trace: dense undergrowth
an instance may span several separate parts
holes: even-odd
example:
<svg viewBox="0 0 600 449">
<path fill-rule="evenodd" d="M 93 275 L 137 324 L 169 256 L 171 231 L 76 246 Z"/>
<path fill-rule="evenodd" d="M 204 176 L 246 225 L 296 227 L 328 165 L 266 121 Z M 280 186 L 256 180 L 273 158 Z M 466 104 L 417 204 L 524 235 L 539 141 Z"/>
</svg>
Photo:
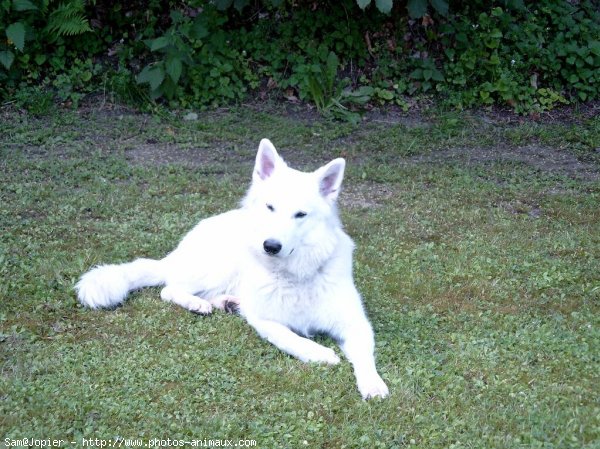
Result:
<svg viewBox="0 0 600 449">
<path fill-rule="evenodd" d="M 448 106 L 460 109 L 476 106 L 503 105 L 519 113 L 543 112 L 565 103 L 584 102 L 598 98 L 600 90 L 600 17 L 598 1 L 517 0 L 460 2 L 456 1 L 366 1 L 262 1 L 136 0 L 132 2 L 67 0 L 0 0 L 0 100 L 13 101 L 33 112 L 45 112 L 56 100 L 67 105 L 76 104 L 86 94 L 99 91 L 139 106 L 158 99 L 178 108 L 200 108 L 240 102 L 247 98 L 277 97 L 291 101 L 311 101 L 323 114 L 355 120 L 359 111 L 372 105 L 392 103 L 408 109 L 414 97 L 430 96 Z"/>
</svg>

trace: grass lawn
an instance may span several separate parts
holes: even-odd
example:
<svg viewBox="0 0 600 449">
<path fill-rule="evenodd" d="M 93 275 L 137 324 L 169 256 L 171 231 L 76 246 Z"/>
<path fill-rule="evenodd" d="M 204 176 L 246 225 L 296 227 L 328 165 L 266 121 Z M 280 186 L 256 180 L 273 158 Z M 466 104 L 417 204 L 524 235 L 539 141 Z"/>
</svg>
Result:
<svg viewBox="0 0 600 449">
<path fill-rule="evenodd" d="M 573 114 L 566 120 L 521 121 L 486 115 L 433 112 L 410 116 L 372 116 L 358 127 L 320 120 L 305 112 L 290 112 L 276 106 L 260 110 L 245 108 L 201 114 L 198 120 L 136 114 L 119 107 L 98 106 L 36 118 L 9 109 L 0 112 L 0 445 L 24 439 L 65 439 L 64 447 L 83 447 L 84 439 L 178 439 L 255 440 L 258 448 L 600 448 L 600 118 Z M 269 137 L 292 166 L 310 170 L 343 155 L 349 163 L 340 205 L 345 227 L 356 243 L 355 276 L 375 331 L 378 369 L 392 391 L 388 400 L 361 401 L 348 361 L 333 367 L 302 364 L 259 338 L 240 317 L 217 313 L 203 318 L 161 301 L 156 288 L 133 293 L 123 307 L 113 311 L 88 311 L 77 304 L 72 287 L 80 275 L 96 263 L 127 261 L 139 256 L 161 258 L 200 219 L 235 207 L 249 183 L 255 152 L 261 137 Z"/>
</svg>

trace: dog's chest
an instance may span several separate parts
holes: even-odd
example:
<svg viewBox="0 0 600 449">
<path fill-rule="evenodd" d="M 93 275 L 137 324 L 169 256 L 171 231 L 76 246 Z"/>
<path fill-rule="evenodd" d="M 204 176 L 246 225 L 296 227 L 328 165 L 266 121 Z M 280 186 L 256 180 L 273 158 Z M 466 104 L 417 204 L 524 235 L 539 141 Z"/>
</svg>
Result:
<svg viewBox="0 0 600 449">
<path fill-rule="evenodd" d="M 248 296 L 242 296 L 242 313 L 249 313 L 259 318 L 276 321 L 286 325 L 304 334 L 310 334 L 312 330 L 319 331 L 324 327 L 320 324 L 327 307 L 328 300 L 331 296 L 334 283 L 330 282 L 326 275 L 319 274 L 310 280 L 292 281 L 283 277 L 273 277 L 255 278 L 252 287 L 246 290 Z"/>
</svg>

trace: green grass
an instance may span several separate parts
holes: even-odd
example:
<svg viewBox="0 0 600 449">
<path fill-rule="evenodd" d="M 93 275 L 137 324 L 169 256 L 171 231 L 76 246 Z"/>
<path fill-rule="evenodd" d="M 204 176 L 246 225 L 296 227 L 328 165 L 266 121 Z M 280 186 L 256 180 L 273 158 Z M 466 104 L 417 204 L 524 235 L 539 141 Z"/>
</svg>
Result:
<svg viewBox="0 0 600 449">
<path fill-rule="evenodd" d="M 80 448 L 84 438 L 254 439 L 260 448 L 368 448 L 600 448 L 599 358 L 600 342 L 600 119 L 584 119 L 566 123 L 504 124 L 468 114 L 432 114 L 413 125 L 367 121 L 358 128 L 274 110 L 243 109 L 201 115 L 197 122 L 133 114 L 123 110 L 66 112 L 39 119 L 4 110 L 0 118 L 0 442 L 27 438 L 75 440 Z M 200 318 L 159 300 L 157 288 L 137 292 L 117 311 L 89 311 L 77 305 L 72 286 L 86 269 L 97 263 L 126 261 L 139 256 L 161 258 L 200 218 L 234 208 L 249 183 L 254 152 L 261 137 L 269 137 L 293 165 L 313 169 L 340 154 L 348 159 L 347 188 L 341 199 L 343 222 L 357 244 L 354 274 L 376 333 L 378 368 L 392 391 L 388 400 L 361 401 L 348 362 L 332 367 L 301 364 L 260 339 L 240 317 L 217 314 Z"/>
</svg>

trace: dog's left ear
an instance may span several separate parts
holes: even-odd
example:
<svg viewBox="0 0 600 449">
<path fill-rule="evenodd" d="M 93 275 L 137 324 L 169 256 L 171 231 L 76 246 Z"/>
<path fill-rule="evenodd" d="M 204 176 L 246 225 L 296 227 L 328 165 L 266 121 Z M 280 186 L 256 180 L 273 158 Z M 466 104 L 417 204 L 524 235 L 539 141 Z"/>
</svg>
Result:
<svg viewBox="0 0 600 449">
<path fill-rule="evenodd" d="M 271 176 L 274 171 L 276 166 L 281 159 L 272 143 L 269 139 L 264 138 L 260 142 L 255 163 L 254 176 L 262 180 L 265 180 Z"/>
<path fill-rule="evenodd" d="M 319 189 L 322 196 L 327 199 L 332 201 L 336 200 L 339 194 L 343 178 L 345 166 L 345 161 L 343 158 L 339 158 L 332 161 L 326 165 L 318 169 L 316 172 L 319 182 Z"/>
</svg>

